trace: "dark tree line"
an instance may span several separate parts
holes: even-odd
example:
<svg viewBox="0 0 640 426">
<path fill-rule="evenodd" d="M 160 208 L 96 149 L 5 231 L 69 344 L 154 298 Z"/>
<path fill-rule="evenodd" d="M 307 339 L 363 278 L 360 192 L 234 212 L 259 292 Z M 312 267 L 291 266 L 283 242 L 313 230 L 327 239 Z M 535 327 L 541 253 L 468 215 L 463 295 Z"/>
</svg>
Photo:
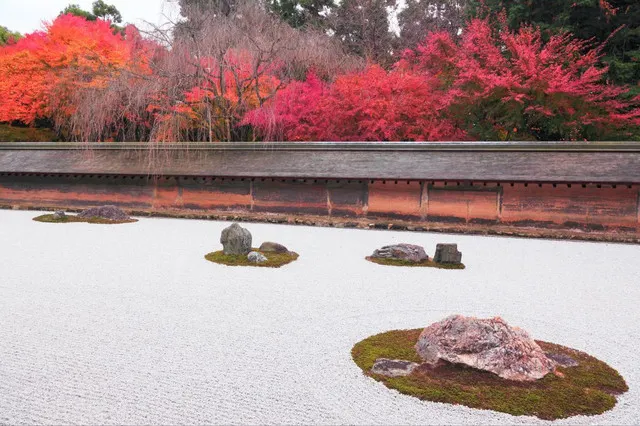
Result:
<svg viewBox="0 0 640 426">
<path fill-rule="evenodd" d="M 343 0 L 339 2 L 332 0 L 256 0 L 268 12 L 276 15 L 294 28 L 312 27 L 326 32 L 340 41 L 346 52 L 386 66 L 392 64 L 397 56 L 402 50 L 413 47 L 426 36 L 429 31 L 446 28 L 456 33 L 463 24 L 465 9 L 459 2 L 467 0 L 441 0 L 437 2 L 431 1 L 408 0 L 404 9 L 400 11 L 397 0 Z M 195 25 L 210 13 L 226 15 L 232 14 L 241 2 L 237 0 L 179 0 L 183 15 L 191 25 Z M 397 15 L 398 28 L 393 28 L 391 20 L 392 15 Z"/>
<path fill-rule="evenodd" d="M 343 0 L 339 2 L 332 0 L 254 0 L 262 3 L 262 7 L 279 17 L 295 28 L 313 26 L 324 30 L 339 40 L 346 52 L 383 65 L 389 65 L 403 50 L 415 47 L 431 31 L 445 29 L 458 37 L 466 21 L 472 17 L 498 16 L 504 11 L 510 28 L 515 29 L 524 24 L 530 24 L 541 28 L 546 37 L 562 32 L 570 32 L 580 39 L 592 40 L 596 43 L 606 43 L 603 49 L 603 63 L 610 67 L 608 75 L 613 83 L 635 86 L 640 93 L 640 0 L 461 0 L 405 0 L 405 7 L 400 9 L 397 0 Z M 224 14 L 232 13 L 239 0 L 178 0 L 183 9 L 197 10 L 200 17 L 203 10 L 214 10 Z M 391 18 L 394 14 L 397 18 L 397 28 L 392 28 Z M 198 16 L 185 16 L 191 20 Z"/>
</svg>

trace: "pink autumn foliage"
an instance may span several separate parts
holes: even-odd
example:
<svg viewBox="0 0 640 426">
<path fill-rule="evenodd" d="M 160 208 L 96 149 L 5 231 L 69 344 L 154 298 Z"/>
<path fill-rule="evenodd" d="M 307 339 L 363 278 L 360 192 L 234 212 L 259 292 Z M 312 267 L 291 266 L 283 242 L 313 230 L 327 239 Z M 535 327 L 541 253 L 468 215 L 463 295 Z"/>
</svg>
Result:
<svg viewBox="0 0 640 426">
<path fill-rule="evenodd" d="M 588 132 L 601 135 L 640 125 L 640 98 L 625 99 L 628 88 L 608 84 L 605 79 L 608 69 L 600 66 L 601 49 L 591 46 L 589 42 L 575 39 L 569 34 L 554 35 L 544 44 L 539 28 L 525 27 L 515 32 L 503 27 L 496 32 L 487 20 L 472 20 L 458 42 L 447 33 L 431 33 L 415 51 L 407 53 L 398 66 L 408 72 L 420 73 L 427 78 L 435 76 L 442 81 L 442 90 L 449 92 L 444 98 L 450 106 L 450 114 L 477 114 L 480 110 L 491 113 L 478 123 L 479 127 L 492 128 L 499 137 L 504 130 L 511 139 L 518 130 L 527 138 L 537 138 L 539 134 L 556 136 L 561 139 L 580 139 Z"/>
<path fill-rule="evenodd" d="M 341 141 L 372 141 L 465 139 L 465 133 L 457 128 L 448 120 L 439 117 L 442 106 L 439 102 L 438 95 L 432 88 L 432 80 L 399 71 L 390 73 L 375 64 L 360 72 L 342 75 L 331 84 L 322 83 L 314 74 L 310 74 L 305 82 L 295 82 L 279 93 L 271 105 L 248 115 L 245 121 L 260 130 L 267 139 L 280 139 L 296 141 L 328 140 Z"/>
<path fill-rule="evenodd" d="M 601 50 L 587 42 L 574 39 L 568 34 L 555 35 L 545 44 L 538 28 L 524 27 L 517 31 L 510 31 L 503 20 L 498 29 L 492 27 L 489 21 L 477 19 L 470 21 L 459 40 L 444 32 L 432 32 L 414 51 L 407 51 L 390 72 L 372 64 L 362 71 L 339 76 L 334 82 L 324 83 L 311 73 L 306 81 L 293 83 L 283 90 L 266 106 L 249 114 L 243 123 L 253 125 L 265 139 L 302 140 L 385 141 L 406 140 L 424 141 L 478 139 L 552 139 L 573 140 L 604 137 L 608 135 L 624 136 L 627 129 L 640 126 L 640 98 L 626 99 L 627 88 L 608 84 L 605 80 L 607 68 L 600 66 Z"/>
</svg>

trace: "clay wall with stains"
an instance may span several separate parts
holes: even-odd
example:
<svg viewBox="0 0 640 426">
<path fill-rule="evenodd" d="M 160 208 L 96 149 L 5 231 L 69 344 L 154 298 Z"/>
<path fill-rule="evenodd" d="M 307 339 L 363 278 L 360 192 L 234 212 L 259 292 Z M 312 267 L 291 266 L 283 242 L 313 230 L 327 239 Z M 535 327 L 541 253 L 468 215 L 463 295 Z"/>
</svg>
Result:
<svg viewBox="0 0 640 426">
<path fill-rule="evenodd" d="M 440 223 L 464 225 L 508 225 L 524 227 L 587 230 L 640 233 L 640 185 L 467 182 L 368 180 L 179 177 L 158 177 L 107 175 L 73 175 L 0 173 L 0 205 L 51 208 L 81 208 L 99 205 L 112 204 L 139 211 L 160 212 L 178 209 L 203 213 L 225 211 L 324 216 L 381 219 L 398 219 L 419 223 Z"/>
</svg>

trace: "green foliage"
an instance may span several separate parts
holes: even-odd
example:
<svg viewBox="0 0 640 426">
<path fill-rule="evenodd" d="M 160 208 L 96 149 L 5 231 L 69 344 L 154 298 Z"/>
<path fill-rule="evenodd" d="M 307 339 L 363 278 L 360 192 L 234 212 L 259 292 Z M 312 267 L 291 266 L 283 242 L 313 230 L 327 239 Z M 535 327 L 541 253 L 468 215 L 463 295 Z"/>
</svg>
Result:
<svg viewBox="0 0 640 426">
<path fill-rule="evenodd" d="M 25 127 L 18 127 L 7 124 L 0 124 L 0 142 L 48 142 L 57 141 L 58 139 L 57 135 L 50 129 Z"/>
<path fill-rule="evenodd" d="M 277 14 L 292 27 L 297 28 L 309 25 L 320 25 L 325 21 L 325 17 L 322 12 L 329 10 L 336 5 L 333 0 L 266 0 L 268 6 L 270 10 Z"/>
<path fill-rule="evenodd" d="M 278 268 L 294 261 L 298 259 L 299 255 L 293 252 L 282 253 L 262 252 L 258 249 L 252 247 L 252 251 L 261 252 L 268 260 L 263 263 L 254 263 L 249 261 L 246 255 L 227 255 L 222 251 L 213 252 L 206 255 L 205 259 L 212 262 L 229 266 L 242 266 L 261 267 Z"/>
<path fill-rule="evenodd" d="M 98 18 L 94 14 L 81 8 L 78 4 L 69 4 L 66 8 L 62 10 L 60 14 L 70 14 L 76 16 L 82 17 L 89 21 L 94 21 Z"/>
<path fill-rule="evenodd" d="M 70 14 L 84 18 L 90 21 L 94 21 L 98 19 L 108 20 L 115 24 L 122 22 L 122 17 L 120 12 L 115 6 L 106 4 L 103 0 L 98 0 L 93 3 L 91 12 L 84 10 L 77 4 L 69 4 L 60 14 Z"/>
<path fill-rule="evenodd" d="M 7 28 L 3 26 L 0 26 L 0 46 L 6 45 L 10 42 L 15 42 L 19 40 L 22 36 L 20 33 L 11 31 Z"/>
<path fill-rule="evenodd" d="M 103 0 L 98 0 L 93 3 L 92 11 L 95 16 L 102 19 L 109 20 L 114 23 L 122 23 L 122 17 L 119 11 L 115 6 L 106 4 Z"/>
<path fill-rule="evenodd" d="M 338 6 L 334 9 L 329 17 L 330 26 L 336 38 L 340 41 L 347 52 L 365 58 L 369 61 L 387 67 L 394 61 L 392 57 L 394 37 L 390 30 L 389 14 L 388 8 L 393 8 L 396 2 L 392 0 L 342 0 Z"/>
<path fill-rule="evenodd" d="M 577 367 L 557 368 L 564 378 L 551 374 L 534 382 L 517 382 L 505 380 L 494 374 L 458 365 L 448 364 L 433 368 L 419 369 L 407 377 L 388 378 L 369 372 L 377 358 L 400 359 L 420 363 L 421 361 L 414 348 L 422 329 L 386 332 L 366 339 L 356 344 L 351 353 L 356 364 L 369 376 L 402 393 L 430 401 L 463 405 L 474 408 L 494 410 L 515 415 L 531 415 L 547 420 L 565 418 L 577 415 L 597 415 L 613 408 L 617 402 L 615 396 L 625 392 L 629 389 L 618 372 L 603 362 L 582 352 L 554 344 L 537 341 L 544 351 L 568 355 L 580 363 Z"/>
<path fill-rule="evenodd" d="M 453 35 L 457 35 L 460 29 L 464 27 L 466 16 L 466 11 L 465 7 L 468 0 L 439 0 L 439 2 L 414 0 L 405 0 L 405 6 L 398 14 L 397 18 L 400 32 L 397 42 L 398 47 L 402 49 L 411 49 L 416 47 L 426 36 L 429 32 L 442 30 L 450 32 Z"/>
<path fill-rule="evenodd" d="M 433 267 L 431 268 L 458 270 L 465 269 L 465 264 L 457 264 L 437 263 L 432 260 L 428 260 L 420 262 L 413 262 L 405 260 L 399 259 L 378 258 L 370 257 L 366 257 L 366 260 L 370 261 L 370 262 L 382 265 L 393 266 L 418 267 Z"/>
</svg>

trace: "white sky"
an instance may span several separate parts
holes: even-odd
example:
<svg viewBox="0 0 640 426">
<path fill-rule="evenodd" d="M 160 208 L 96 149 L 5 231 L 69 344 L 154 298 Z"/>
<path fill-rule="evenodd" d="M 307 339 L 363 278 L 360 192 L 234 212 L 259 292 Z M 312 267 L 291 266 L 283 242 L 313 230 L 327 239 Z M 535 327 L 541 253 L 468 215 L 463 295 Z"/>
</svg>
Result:
<svg viewBox="0 0 640 426">
<path fill-rule="evenodd" d="M 42 29 L 44 21 L 51 22 L 68 5 L 74 3 L 86 10 L 91 11 L 93 0 L 0 0 L 0 26 L 4 26 L 11 30 L 26 34 Z M 141 29 L 149 28 L 144 23 L 148 22 L 155 25 L 166 24 L 170 20 L 176 20 L 179 15 L 179 9 L 177 5 L 177 0 L 105 0 L 106 3 L 115 5 L 121 13 L 124 23 L 136 24 Z M 391 29 L 397 32 L 397 18 L 391 15 Z M 399 0 L 399 5 L 404 6 L 404 0 Z"/>
<path fill-rule="evenodd" d="M 91 10 L 93 0 L 0 0 L 0 26 L 4 26 L 13 31 L 17 31 L 24 34 L 42 29 L 42 21 L 52 21 L 68 4 L 75 3 L 86 10 Z M 170 0 L 106 0 L 105 3 L 115 5 L 121 13 L 125 23 L 132 23 L 144 29 L 144 21 L 157 25 L 167 23 L 167 16 L 174 20 L 177 16 L 178 9 L 175 2 Z"/>
</svg>

